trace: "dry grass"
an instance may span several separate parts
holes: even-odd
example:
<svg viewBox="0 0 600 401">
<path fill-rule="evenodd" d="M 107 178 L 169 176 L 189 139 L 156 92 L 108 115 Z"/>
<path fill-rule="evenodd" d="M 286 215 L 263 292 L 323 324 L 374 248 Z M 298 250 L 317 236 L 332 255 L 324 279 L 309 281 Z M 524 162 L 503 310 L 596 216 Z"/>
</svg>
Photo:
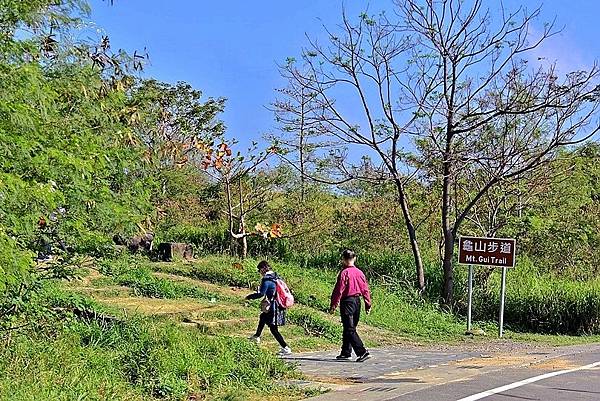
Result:
<svg viewBox="0 0 600 401">
<path fill-rule="evenodd" d="M 175 282 L 179 282 L 193 285 L 207 290 L 213 292 L 228 296 L 238 297 L 242 299 L 250 292 L 247 288 L 222 286 L 211 283 L 177 275 L 168 273 L 154 272 L 153 274 L 157 277 L 167 279 Z"/>
<path fill-rule="evenodd" d="M 196 300 L 180 299 L 166 299 L 150 298 L 130 296 L 104 297 L 92 295 L 94 299 L 103 304 L 121 309 L 125 309 L 128 312 L 139 313 L 147 315 L 180 315 L 198 313 L 208 311 L 229 310 L 231 306 L 218 304 L 202 303 Z"/>
</svg>

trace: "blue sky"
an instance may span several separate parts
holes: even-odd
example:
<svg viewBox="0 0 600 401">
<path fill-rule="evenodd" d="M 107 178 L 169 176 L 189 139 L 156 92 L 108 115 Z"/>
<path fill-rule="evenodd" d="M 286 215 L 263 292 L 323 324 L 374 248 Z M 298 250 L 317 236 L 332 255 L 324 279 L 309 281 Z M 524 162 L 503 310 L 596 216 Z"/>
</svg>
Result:
<svg viewBox="0 0 600 401">
<path fill-rule="evenodd" d="M 228 98 L 223 118 L 228 128 L 228 136 L 240 139 L 243 145 L 274 129 L 273 115 L 265 107 L 275 98 L 274 89 L 285 84 L 279 76 L 276 66 L 290 56 L 296 56 L 307 42 L 305 34 L 315 38 L 324 37 L 322 24 L 331 27 L 340 21 L 342 0 L 267 0 L 253 1 L 231 0 L 115 0 L 111 7 L 108 1 L 92 0 L 92 20 L 110 35 L 113 47 L 130 50 L 147 48 L 151 62 L 144 75 L 168 82 L 187 81 L 207 96 Z M 600 54 L 600 31 L 598 19 L 600 12 L 600 0 L 548 0 L 543 3 L 543 20 L 552 20 L 556 15 L 559 27 L 564 25 L 564 31 L 534 55 L 553 60 L 557 58 L 559 69 L 566 71 L 589 66 Z M 391 9 L 392 0 L 348 1 L 343 2 L 349 16 L 356 16 L 368 6 L 370 13 Z M 504 0 L 508 9 L 522 4 L 532 9 L 541 3 L 535 1 Z M 498 7 L 499 0 L 488 0 L 490 7 Z"/>
</svg>

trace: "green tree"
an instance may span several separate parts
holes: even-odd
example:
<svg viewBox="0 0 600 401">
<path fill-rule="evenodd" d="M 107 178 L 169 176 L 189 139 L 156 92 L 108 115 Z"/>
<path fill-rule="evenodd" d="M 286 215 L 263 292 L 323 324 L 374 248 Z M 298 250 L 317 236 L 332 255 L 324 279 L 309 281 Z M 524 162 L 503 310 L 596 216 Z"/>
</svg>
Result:
<svg viewBox="0 0 600 401">
<path fill-rule="evenodd" d="M 174 85 L 150 79 L 138 82 L 133 89 L 126 109 L 128 114 L 127 121 L 133 132 L 132 137 L 138 139 L 144 150 L 143 160 L 144 164 L 138 173 L 149 178 L 154 184 L 152 188 L 152 201 L 157 211 L 156 221 L 164 227 L 172 226 L 178 223 L 195 224 L 205 222 L 202 216 L 209 216 L 209 220 L 215 220 L 209 215 L 214 214 L 213 202 L 218 199 L 213 196 L 206 197 L 207 190 L 212 185 L 202 168 L 205 149 L 205 145 L 221 141 L 225 131 L 225 126 L 219 118 L 224 109 L 225 99 L 221 98 L 202 100 L 202 93 L 186 83 L 180 82 Z M 183 183 L 184 188 L 177 183 Z"/>
<path fill-rule="evenodd" d="M 21 298 L 35 289 L 39 280 L 50 277 L 63 277 L 67 272 L 60 263 L 34 263 L 31 252 L 68 252 L 59 259 L 69 263 L 74 252 L 101 251 L 116 231 L 135 232 L 139 222 L 146 219 L 151 210 L 146 182 L 135 173 L 139 168 L 143 149 L 137 145 L 126 122 L 127 89 L 134 81 L 130 72 L 140 68 L 138 56 L 128 57 L 123 52 L 111 53 L 109 40 L 105 37 L 96 44 L 87 42 L 73 43 L 69 35 L 69 27 L 85 18 L 86 4 L 72 1 L 32 2 L 1 2 L 2 56 L 0 60 L 0 237 L 9 251 L 0 253 L 0 265 L 5 275 L 2 297 L 3 310 L 16 313 L 23 304 Z"/>
<path fill-rule="evenodd" d="M 540 270 L 578 280 L 595 278 L 600 272 L 597 261 L 600 256 L 600 146 L 596 143 L 591 143 L 563 154 L 561 158 L 550 165 L 549 184 L 523 212 L 519 219 L 516 215 L 509 227 L 519 238 L 522 250 L 532 258 Z"/>
</svg>

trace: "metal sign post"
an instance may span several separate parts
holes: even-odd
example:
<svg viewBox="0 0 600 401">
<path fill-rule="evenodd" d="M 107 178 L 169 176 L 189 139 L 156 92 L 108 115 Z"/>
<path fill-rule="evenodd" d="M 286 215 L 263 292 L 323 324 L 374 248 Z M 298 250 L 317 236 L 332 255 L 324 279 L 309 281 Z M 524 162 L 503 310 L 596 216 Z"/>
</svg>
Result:
<svg viewBox="0 0 600 401">
<path fill-rule="evenodd" d="M 473 265 L 496 267 L 502 267 L 502 276 L 500 300 L 499 323 L 499 337 L 503 336 L 504 313 L 506 289 L 506 279 L 507 269 L 515 267 L 516 257 L 516 240 L 507 238 L 470 237 L 464 236 L 459 237 L 459 248 L 458 263 L 469 265 L 468 288 L 467 334 L 472 334 L 472 303 L 473 281 Z"/>
<path fill-rule="evenodd" d="M 473 282 L 473 266 L 469 264 L 468 271 L 468 301 L 467 324 L 467 334 L 471 334 L 472 332 L 472 304 Z"/>
<path fill-rule="evenodd" d="M 502 338 L 503 336 L 504 310 L 505 304 L 506 282 L 506 279 L 507 267 L 503 267 L 502 269 L 501 288 L 500 301 L 499 324 L 499 337 Z"/>
</svg>

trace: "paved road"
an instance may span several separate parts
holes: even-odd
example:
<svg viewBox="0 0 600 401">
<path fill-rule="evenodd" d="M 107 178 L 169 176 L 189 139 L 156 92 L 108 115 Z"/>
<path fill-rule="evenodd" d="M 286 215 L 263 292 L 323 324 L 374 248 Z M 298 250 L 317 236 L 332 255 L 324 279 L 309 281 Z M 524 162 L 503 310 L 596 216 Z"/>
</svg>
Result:
<svg viewBox="0 0 600 401">
<path fill-rule="evenodd" d="M 520 349 L 513 352 L 496 352 L 490 355 L 482 355 L 477 351 L 470 352 L 428 351 L 395 348 L 376 350 L 373 359 L 362 364 L 351 362 L 332 362 L 329 354 L 308 354 L 296 357 L 301 369 L 311 376 L 318 378 L 326 377 L 338 379 L 333 391 L 322 396 L 313 398 L 314 401 L 384 401 L 388 400 L 403 401 L 470 401 L 483 400 L 487 401 L 514 400 L 575 401 L 600 400 L 600 345 L 544 349 Z"/>
<path fill-rule="evenodd" d="M 436 366 L 454 361 L 472 358 L 480 355 L 480 353 L 471 351 L 427 351 L 410 348 L 382 348 L 370 350 L 372 358 L 363 363 L 357 363 L 353 360 L 337 361 L 334 357 L 340 352 L 312 352 L 289 357 L 285 359 L 298 364 L 303 373 L 316 379 L 330 378 L 339 379 L 339 382 L 358 383 L 370 382 L 386 374 L 426 367 Z"/>
<path fill-rule="evenodd" d="M 424 401 L 428 400 L 445 401 L 474 401 L 478 400 L 493 401 L 521 400 L 570 401 L 600 401 L 600 348 L 594 346 L 590 351 L 561 356 L 527 366 L 511 366 L 500 370 L 473 376 L 466 380 L 444 383 L 420 389 L 388 399 L 397 401 Z"/>
</svg>

